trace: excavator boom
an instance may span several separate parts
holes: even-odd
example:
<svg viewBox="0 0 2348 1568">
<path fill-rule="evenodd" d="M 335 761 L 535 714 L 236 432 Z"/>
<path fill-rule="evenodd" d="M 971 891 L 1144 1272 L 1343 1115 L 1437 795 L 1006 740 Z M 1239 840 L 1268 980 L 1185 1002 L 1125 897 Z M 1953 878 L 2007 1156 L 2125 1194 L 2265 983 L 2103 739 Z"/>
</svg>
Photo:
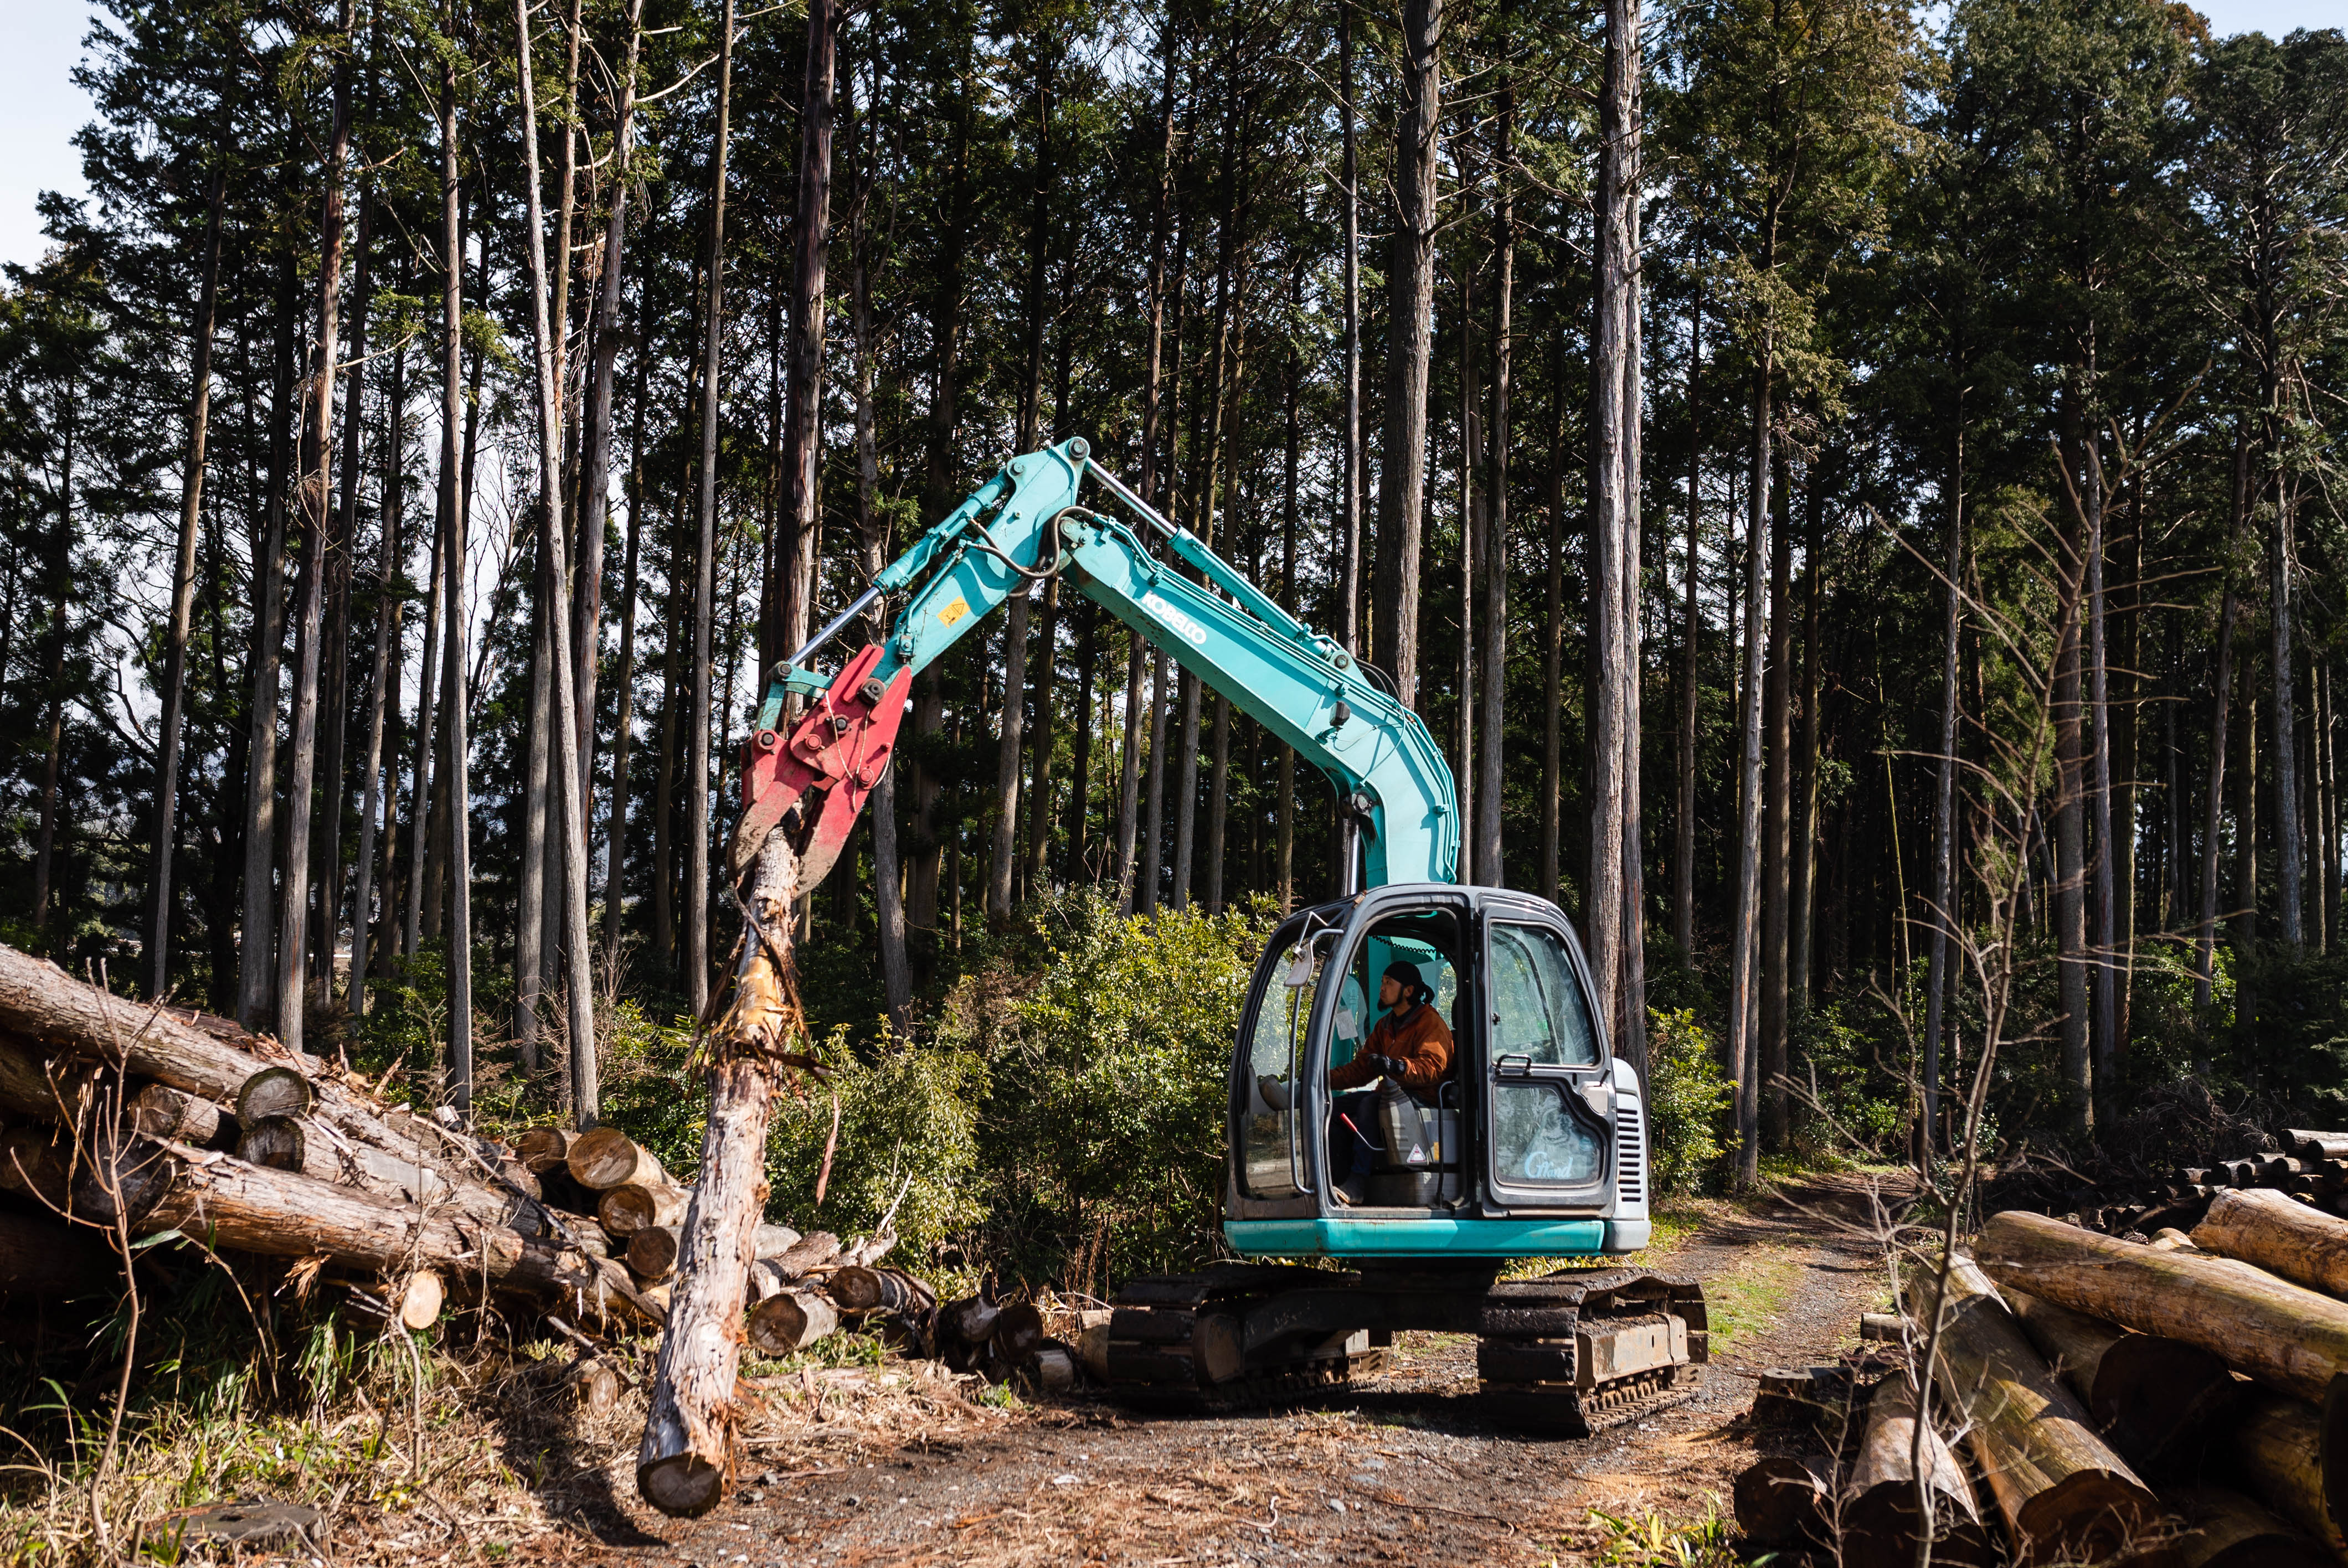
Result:
<svg viewBox="0 0 2348 1568">
<path fill-rule="evenodd" d="M 867 593 L 773 672 L 746 753 L 743 808 L 728 858 L 738 877 L 769 832 L 798 806 L 802 886 L 827 874 L 892 749 L 911 676 L 934 662 L 996 608 L 1036 580 L 1058 575 L 1167 653 L 1324 773 L 1360 833 L 1363 882 L 1449 882 L 1455 876 L 1460 828 L 1451 772 L 1425 725 L 1335 641 L 1288 613 L 1189 531 L 1167 520 L 1091 461 L 1086 442 L 1077 438 L 1014 458 L 878 575 Z M 898 603 L 882 640 L 854 655 L 829 679 L 808 671 L 807 661 L 855 617 L 891 600 Z M 1151 553 L 1131 524 L 1078 503 L 1088 477 L 1199 575 L 1195 579 Z M 792 692 L 810 702 L 786 737 L 781 729 Z"/>
</svg>

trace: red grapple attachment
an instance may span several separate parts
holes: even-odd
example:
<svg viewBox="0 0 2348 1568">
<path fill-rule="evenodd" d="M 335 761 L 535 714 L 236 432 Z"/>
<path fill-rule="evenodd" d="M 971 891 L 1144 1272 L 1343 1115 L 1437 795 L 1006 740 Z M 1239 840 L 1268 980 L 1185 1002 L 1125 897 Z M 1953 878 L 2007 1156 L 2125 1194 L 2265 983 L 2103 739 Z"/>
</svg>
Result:
<svg viewBox="0 0 2348 1568">
<path fill-rule="evenodd" d="M 799 887 L 816 886 L 835 863 L 868 796 L 889 764 L 910 689 L 911 671 L 901 668 L 884 687 L 871 673 L 882 659 L 882 649 L 868 645 L 844 665 L 828 691 L 813 703 L 786 741 L 776 730 L 758 730 L 745 745 L 743 784 L 744 809 L 728 852 L 729 875 L 738 879 L 785 814 L 813 794 L 813 825 L 800 852 Z"/>
</svg>

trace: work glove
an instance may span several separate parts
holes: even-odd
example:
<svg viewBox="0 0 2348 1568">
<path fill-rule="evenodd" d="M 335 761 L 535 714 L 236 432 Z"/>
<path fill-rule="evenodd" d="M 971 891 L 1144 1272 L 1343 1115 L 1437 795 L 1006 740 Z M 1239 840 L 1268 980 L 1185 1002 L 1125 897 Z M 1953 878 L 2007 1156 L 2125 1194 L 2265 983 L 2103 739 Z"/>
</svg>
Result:
<svg viewBox="0 0 2348 1568">
<path fill-rule="evenodd" d="M 1368 1053 L 1363 1060 L 1380 1074 L 1401 1081 L 1406 1071 L 1406 1064 L 1401 1060 L 1375 1053 Z"/>
</svg>

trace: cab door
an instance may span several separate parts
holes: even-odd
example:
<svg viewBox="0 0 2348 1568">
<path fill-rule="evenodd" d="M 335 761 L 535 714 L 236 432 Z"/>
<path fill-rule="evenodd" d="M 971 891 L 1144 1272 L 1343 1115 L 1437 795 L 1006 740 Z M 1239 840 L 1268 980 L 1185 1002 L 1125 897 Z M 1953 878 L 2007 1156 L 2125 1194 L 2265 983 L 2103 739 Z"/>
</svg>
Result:
<svg viewBox="0 0 2348 1568">
<path fill-rule="evenodd" d="M 1487 1176 L 1494 1203 L 1508 1208 L 1581 1208 L 1603 1204 L 1611 1184 L 1612 1124 L 1608 1067 L 1572 938 L 1560 922 L 1530 909 L 1488 906 L 1483 923 L 1482 1028 L 1487 1116 Z"/>
</svg>

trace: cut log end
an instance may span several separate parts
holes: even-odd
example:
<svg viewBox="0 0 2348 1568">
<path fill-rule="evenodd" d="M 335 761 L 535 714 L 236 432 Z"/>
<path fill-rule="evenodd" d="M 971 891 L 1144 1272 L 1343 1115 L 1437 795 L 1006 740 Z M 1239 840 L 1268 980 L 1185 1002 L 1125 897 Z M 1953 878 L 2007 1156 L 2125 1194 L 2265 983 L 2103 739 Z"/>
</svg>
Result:
<svg viewBox="0 0 2348 1568">
<path fill-rule="evenodd" d="M 580 1414 L 591 1418 L 607 1415 L 618 1406 L 621 1391 L 621 1381 L 615 1368 L 599 1360 L 586 1358 L 575 1365 L 566 1381 Z"/>
<path fill-rule="evenodd" d="M 811 1291 L 786 1291 L 757 1303 L 747 1314 L 746 1332 L 751 1345 L 764 1354 L 778 1357 L 790 1355 L 837 1331 L 840 1316 L 829 1301 Z"/>
<path fill-rule="evenodd" d="M 297 1117 L 309 1114 L 315 1102 L 315 1091 L 308 1079 L 293 1067 L 274 1066 L 263 1069 L 247 1077 L 236 1093 L 236 1112 L 239 1121 L 248 1124 L 265 1117 Z"/>
<path fill-rule="evenodd" d="M 437 1324 L 446 1299 L 445 1285 L 438 1272 L 428 1269 L 414 1271 L 393 1282 L 386 1294 L 400 1324 L 410 1331 L 422 1332 Z"/>
<path fill-rule="evenodd" d="M 640 1496 L 662 1512 L 671 1517 L 695 1518 L 707 1513 L 722 1501 L 727 1487 L 724 1471 L 695 1455 L 681 1452 L 639 1463 L 637 1477 Z"/>
</svg>

